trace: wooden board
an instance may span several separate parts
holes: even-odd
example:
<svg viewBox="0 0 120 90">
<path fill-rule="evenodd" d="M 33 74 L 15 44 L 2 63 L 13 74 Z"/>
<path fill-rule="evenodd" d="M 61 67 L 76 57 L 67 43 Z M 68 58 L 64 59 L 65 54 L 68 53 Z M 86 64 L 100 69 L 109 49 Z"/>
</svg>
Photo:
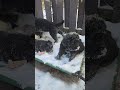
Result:
<svg viewBox="0 0 120 90">
<path fill-rule="evenodd" d="M 84 15 L 85 11 L 84 13 L 85 8 L 84 3 L 85 5 L 85 0 L 81 0 L 83 1 L 79 0 L 79 4 L 78 13 L 78 18 L 77 27 L 79 28 L 83 28 L 84 19 Z"/>
<path fill-rule="evenodd" d="M 43 15 L 42 4 L 41 0 L 35 0 L 35 17 L 39 18 L 43 18 Z"/>
<path fill-rule="evenodd" d="M 65 18 L 65 27 L 69 27 L 69 13 L 70 7 L 69 9 L 70 5 L 70 0 L 64 0 L 64 6 L 65 10 L 64 8 Z"/>
<path fill-rule="evenodd" d="M 70 0 L 70 9 L 69 16 L 70 14 L 69 19 L 69 27 L 71 30 L 76 28 L 76 22 L 77 8 L 78 0 Z"/>
<path fill-rule="evenodd" d="M 53 14 L 53 21 L 56 23 L 61 22 L 63 19 L 63 0 L 52 0 L 52 4 Z"/>
<path fill-rule="evenodd" d="M 46 13 L 46 17 L 48 21 L 52 21 L 52 20 L 51 7 L 51 1 L 49 0 L 44 0 L 45 8 Z"/>
</svg>

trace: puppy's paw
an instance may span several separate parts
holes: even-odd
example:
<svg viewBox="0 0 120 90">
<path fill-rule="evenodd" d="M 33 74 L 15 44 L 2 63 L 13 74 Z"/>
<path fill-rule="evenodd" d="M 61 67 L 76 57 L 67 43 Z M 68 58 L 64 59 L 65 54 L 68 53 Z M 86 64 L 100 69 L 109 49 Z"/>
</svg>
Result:
<svg viewBox="0 0 120 90">
<path fill-rule="evenodd" d="M 60 60 L 61 59 L 58 54 L 55 58 L 55 59 Z"/>
<path fill-rule="evenodd" d="M 73 57 L 72 55 L 69 59 L 69 61 L 73 60 L 75 58 L 75 54 Z"/>
</svg>

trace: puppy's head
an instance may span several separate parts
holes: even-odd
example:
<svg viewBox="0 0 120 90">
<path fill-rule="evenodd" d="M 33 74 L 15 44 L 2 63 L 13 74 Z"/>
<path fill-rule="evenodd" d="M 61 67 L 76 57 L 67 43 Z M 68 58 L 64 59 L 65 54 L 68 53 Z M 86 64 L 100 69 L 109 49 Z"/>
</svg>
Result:
<svg viewBox="0 0 120 90">
<path fill-rule="evenodd" d="M 86 24 L 85 22 L 86 33 L 91 32 L 89 31 L 93 31 L 93 32 L 97 30 L 97 31 L 100 30 L 106 30 L 106 25 L 104 20 L 97 15 L 88 15 L 90 16 L 86 16 L 86 21 L 85 19 Z"/>
<path fill-rule="evenodd" d="M 52 50 L 53 46 L 51 41 L 47 41 L 46 46 L 45 45 L 46 49 L 47 52 L 52 52 Z"/>
<path fill-rule="evenodd" d="M 79 40 L 79 35 L 77 34 L 69 34 L 67 35 L 66 35 L 62 42 L 63 46 L 65 47 L 67 51 L 77 51 L 80 47 L 79 46 L 80 38 Z"/>
</svg>

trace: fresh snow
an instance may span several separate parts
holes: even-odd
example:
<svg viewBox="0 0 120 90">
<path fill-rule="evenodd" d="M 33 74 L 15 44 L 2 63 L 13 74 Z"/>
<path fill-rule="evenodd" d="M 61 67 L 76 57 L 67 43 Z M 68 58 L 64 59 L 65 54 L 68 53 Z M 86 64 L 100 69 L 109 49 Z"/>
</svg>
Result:
<svg viewBox="0 0 120 90">
<path fill-rule="evenodd" d="M 85 90 L 85 82 L 81 80 L 80 79 L 77 83 L 73 83 L 69 84 L 59 79 L 54 77 L 48 72 L 43 72 L 36 68 L 35 69 L 35 90 Z"/>
<path fill-rule="evenodd" d="M 71 61 L 69 63 L 69 58 L 67 58 L 64 54 L 61 59 L 62 60 L 56 60 L 55 58 L 57 55 L 59 51 L 59 49 L 62 38 L 61 36 L 60 38 L 58 33 L 59 40 L 57 44 L 56 42 L 53 47 L 53 52 L 51 53 L 46 53 L 42 55 L 35 54 L 37 55 L 34 56 L 38 59 L 42 60 L 44 63 L 45 64 L 46 63 L 53 64 L 51 65 L 56 66 L 67 71 L 71 73 L 76 73 L 74 72 L 80 71 L 80 67 L 82 62 L 84 58 L 84 51 L 78 55 Z M 80 34 L 80 38 L 84 44 L 85 46 L 85 36 L 81 36 Z"/>
<path fill-rule="evenodd" d="M 68 72 L 75 73 L 76 71 L 80 71 L 80 66 L 81 68 L 81 75 L 84 77 L 85 77 L 85 59 L 84 62 L 83 61 L 84 57 L 83 59 L 84 55 L 84 51 L 76 57 L 70 62 L 69 61 L 67 57 L 64 56 L 60 59 L 62 60 L 56 60 L 55 57 L 58 53 L 60 45 L 61 40 L 63 39 L 61 35 L 57 34 L 59 35 L 57 35 L 59 39 L 57 44 L 56 42 L 53 47 L 53 53 L 46 53 L 40 56 L 36 54 L 35 57 L 40 59 L 45 63 L 49 63 L 53 65 L 68 71 Z M 65 90 L 85 90 L 85 82 L 80 79 L 78 82 L 79 83 L 75 83 L 69 84 L 57 78 L 52 76 L 49 72 L 44 72 L 40 70 L 38 69 L 40 68 L 35 68 L 35 90 L 62 90 L 60 89 Z M 80 38 L 84 44 L 85 46 L 85 36 L 81 36 L 80 34 Z M 83 64 L 83 66 L 81 67 L 82 62 L 84 63 Z"/>
</svg>

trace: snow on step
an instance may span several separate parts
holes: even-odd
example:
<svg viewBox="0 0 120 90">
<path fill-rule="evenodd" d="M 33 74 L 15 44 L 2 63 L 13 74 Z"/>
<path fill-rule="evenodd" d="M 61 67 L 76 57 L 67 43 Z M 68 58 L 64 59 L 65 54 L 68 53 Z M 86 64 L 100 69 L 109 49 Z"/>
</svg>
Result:
<svg viewBox="0 0 120 90">
<path fill-rule="evenodd" d="M 54 77 L 48 72 L 43 72 L 36 68 L 35 69 L 35 90 L 61 90 L 59 89 L 64 90 L 85 90 L 85 82 L 81 80 L 80 79 L 78 83 L 73 83 L 69 84 L 61 80 Z"/>
<path fill-rule="evenodd" d="M 58 67 L 69 72 L 70 73 L 74 73 L 78 71 L 80 71 L 81 64 L 83 60 L 84 55 L 84 51 L 78 55 L 71 61 L 69 63 L 69 58 L 67 58 L 64 54 L 61 59 L 62 60 L 56 60 L 55 58 L 57 55 L 59 51 L 60 44 L 61 40 L 60 39 L 58 43 L 55 43 L 54 47 L 53 45 L 53 52 L 48 54 L 49 53 L 46 53 L 42 55 L 37 55 L 36 53 L 35 57 L 38 59 L 42 60 L 44 63 L 44 64 L 47 63 L 51 64 L 56 67 Z M 85 36 L 80 36 L 81 39 L 85 46 Z"/>
</svg>

